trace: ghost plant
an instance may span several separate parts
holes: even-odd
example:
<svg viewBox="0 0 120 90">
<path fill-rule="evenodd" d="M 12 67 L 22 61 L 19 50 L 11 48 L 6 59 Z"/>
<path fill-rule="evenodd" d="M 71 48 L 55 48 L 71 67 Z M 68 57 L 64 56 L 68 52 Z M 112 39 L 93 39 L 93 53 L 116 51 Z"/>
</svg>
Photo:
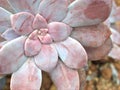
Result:
<svg viewBox="0 0 120 90">
<path fill-rule="evenodd" d="M 8 74 L 13 73 L 11 79 L 11 90 L 39 90 L 41 85 L 42 79 L 41 70 L 42 70 L 48 73 L 52 79 L 58 90 L 80 90 L 80 81 L 79 76 L 77 70 L 83 68 L 87 66 L 87 60 L 97 60 L 103 58 L 111 50 L 112 44 L 110 38 L 110 32 L 108 27 L 101 22 L 105 21 L 108 17 L 111 10 L 112 0 L 8 0 L 9 5 L 10 4 L 9 8 L 13 7 L 13 13 L 10 12 L 1 7 L 0 10 L 0 30 L 1 36 L 7 41 L 1 42 L 0 57 L 0 74 Z M 9 6 L 5 5 L 6 9 Z"/>
</svg>

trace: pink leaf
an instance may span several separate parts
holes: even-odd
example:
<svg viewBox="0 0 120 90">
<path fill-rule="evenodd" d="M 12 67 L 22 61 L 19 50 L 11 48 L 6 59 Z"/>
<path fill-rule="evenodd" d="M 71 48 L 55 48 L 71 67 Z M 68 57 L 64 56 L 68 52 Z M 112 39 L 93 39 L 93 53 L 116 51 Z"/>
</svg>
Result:
<svg viewBox="0 0 120 90">
<path fill-rule="evenodd" d="M 79 80 L 79 76 L 77 71 L 69 68 L 63 64 L 63 63 L 59 61 L 59 63 L 58 63 L 56 68 L 51 72 L 50 73 L 50 77 L 51 75 L 52 80 L 56 86 L 57 88 L 57 90 L 80 90 L 79 82 L 80 84 Z"/>
<path fill-rule="evenodd" d="M 111 33 L 109 29 L 106 25 L 102 24 L 97 25 L 91 26 L 81 27 L 75 28 L 72 32 L 71 37 L 74 38 L 80 42 L 83 46 L 88 47 L 98 47 L 102 45 L 102 43 L 103 45 L 105 41 L 110 37 Z"/>
<path fill-rule="evenodd" d="M 107 19 L 107 18 L 109 15 L 111 10 L 112 0 L 75 0 L 74 2 L 69 5 L 68 9 L 69 9 L 68 13 L 66 17 L 63 21 L 65 23 L 73 27 L 83 26 L 94 25 L 98 24 L 102 22 Z"/>
<path fill-rule="evenodd" d="M 116 60 L 120 60 L 120 47 L 119 46 L 114 44 L 112 49 L 108 55 L 110 57 L 111 57 Z"/>
<path fill-rule="evenodd" d="M 7 10 L 13 13 L 14 13 L 14 11 L 10 5 L 9 6 L 8 0 L 0 0 L 0 7 L 2 7 Z"/>
<path fill-rule="evenodd" d="M 106 55 L 107 57 L 107 55 L 110 51 L 112 48 L 112 43 L 111 39 L 108 39 L 102 46 L 94 48 L 89 47 L 85 47 L 85 49 L 88 55 L 88 59 L 91 60 L 98 60 L 103 59 Z"/>
<path fill-rule="evenodd" d="M 1 36 L 5 39 L 8 40 L 12 40 L 19 37 L 21 35 L 19 35 L 11 28 L 7 29 Z"/>
<path fill-rule="evenodd" d="M 0 50 L 0 74 L 8 74 L 14 72 L 25 62 L 27 58 L 24 54 L 24 49 L 23 48 L 26 37 L 20 37 L 18 38 L 13 40 L 4 45 Z"/>
<path fill-rule="evenodd" d="M 36 29 L 47 28 L 47 21 L 43 18 L 45 17 L 43 17 L 39 14 L 38 13 L 35 17 L 34 21 L 33 22 L 33 28 Z"/>
<path fill-rule="evenodd" d="M 39 12 L 44 18 L 45 16 L 45 18 L 48 22 L 55 21 L 59 21 L 64 20 L 62 19 L 66 16 L 67 12 L 68 2 L 67 0 L 43 0 L 40 4 L 39 8 Z"/>
<path fill-rule="evenodd" d="M 10 17 L 12 14 L 6 10 L 1 7 L 0 8 L 0 33 L 2 33 L 7 29 L 11 27 L 10 21 Z"/>
<path fill-rule="evenodd" d="M 41 83 L 42 79 L 41 71 L 34 63 L 33 58 L 31 58 L 27 60 L 25 64 L 23 64 L 23 65 L 17 72 L 13 73 L 12 77 L 11 78 L 11 90 L 40 90 Z"/>
<path fill-rule="evenodd" d="M 120 32 L 119 32 L 112 28 L 110 28 L 110 29 L 112 33 L 111 38 L 113 43 L 118 44 L 116 45 L 120 45 Z"/>
<path fill-rule="evenodd" d="M 40 3 L 42 0 L 8 0 L 9 2 L 12 6 L 15 11 L 18 12 L 28 11 L 34 14 L 36 14 Z"/>
<path fill-rule="evenodd" d="M 33 31 L 35 32 L 32 32 L 28 38 L 26 39 L 25 46 L 25 55 L 28 56 L 32 56 L 37 55 L 40 51 L 41 47 L 41 43 L 38 37 L 37 36 L 37 31 Z"/>
<path fill-rule="evenodd" d="M 57 63 L 58 59 L 58 57 L 57 52 L 53 46 L 54 45 L 42 45 L 42 47 L 40 53 L 36 56 L 35 57 L 35 62 L 38 67 L 42 70 L 47 71 L 45 72 L 49 72 L 54 69 Z"/>
<path fill-rule="evenodd" d="M 49 24 L 48 25 L 48 30 L 50 31 L 48 31 L 51 36 L 52 37 L 54 41 L 61 41 L 67 39 L 70 34 L 71 34 L 72 28 L 67 25 L 63 23 L 57 22 L 53 22 Z"/>
<path fill-rule="evenodd" d="M 71 38 L 68 38 L 68 39 L 64 41 L 59 43 L 55 43 L 56 48 L 59 55 L 59 56 L 64 63 L 69 67 L 71 68 L 78 69 L 82 67 L 86 66 L 87 62 L 87 54 L 83 47 L 82 46 L 79 42 Z"/>
<path fill-rule="evenodd" d="M 33 30 L 32 25 L 34 18 L 35 17 L 31 14 L 27 12 L 21 12 L 16 14 L 15 14 L 11 16 L 11 21 L 12 27 L 15 31 L 17 34 L 21 35 L 25 34 L 24 35 L 31 33 Z"/>
</svg>

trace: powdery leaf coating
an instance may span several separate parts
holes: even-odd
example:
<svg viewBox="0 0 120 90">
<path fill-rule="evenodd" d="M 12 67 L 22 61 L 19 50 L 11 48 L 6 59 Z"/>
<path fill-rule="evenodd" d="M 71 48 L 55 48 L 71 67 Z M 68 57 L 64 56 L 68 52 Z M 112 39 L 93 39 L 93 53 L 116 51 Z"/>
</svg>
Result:
<svg viewBox="0 0 120 90">
<path fill-rule="evenodd" d="M 47 71 L 45 72 L 49 72 L 54 69 L 58 61 L 58 55 L 56 49 L 52 46 L 54 45 L 42 45 L 42 47 L 40 53 L 33 58 L 35 58 L 35 62 L 38 67 L 42 70 Z"/>
<path fill-rule="evenodd" d="M 39 6 L 39 3 L 43 0 L 8 0 L 11 5 L 16 12 L 19 12 L 28 11 L 34 14 L 36 14 Z"/>
<path fill-rule="evenodd" d="M 11 87 L 10 85 L 11 89 L 12 90 L 40 90 L 40 88 L 42 80 L 42 76 L 41 71 L 34 63 L 33 58 L 29 58 L 18 71 L 13 73 L 11 79 Z"/>
<path fill-rule="evenodd" d="M 5 39 L 9 41 L 10 40 L 12 40 L 19 37 L 21 35 L 19 35 L 11 28 L 7 29 L 4 33 L 3 32 L 1 36 Z"/>
<path fill-rule="evenodd" d="M 118 44 L 116 45 L 120 45 L 120 32 L 119 32 L 112 28 L 110 28 L 110 29 L 112 33 L 111 38 L 113 43 Z"/>
<path fill-rule="evenodd" d="M 106 25 L 102 24 L 100 24 L 98 25 L 91 26 L 81 27 L 75 28 L 72 32 L 71 37 L 79 41 L 83 46 L 88 47 L 98 47 L 104 44 L 106 40 L 110 37 L 111 33 L 109 29 Z"/>
<path fill-rule="evenodd" d="M 7 74 L 17 71 L 20 66 L 25 62 L 27 58 L 26 57 L 24 54 L 24 48 L 23 48 L 26 37 L 21 37 L 16 39 L 15 39 L 10 42 L 9 42 L 3 46 L 0 50 L 0 74 Z"/>
<path fill-rule="evenodd" d="M 109 53 L 112 48 L 112 43 L 111 39 L 109 39 L 105 42 L 106 43 L 101 46 L 96 48 L 87 47 L 89 48 L 85 47 L 85 49 L 88 55 L 88 59 L 91 60 L 99 60 L 103 58 Z"/>
<path fill-rule="evenodd" d="M 25 35 L 31 33 L 33 30 L 32 25 L 34 18 L 35 17 L 31 14 L 26 12 L 20 12 L 22 13 L 18 13 L 11 16 L 11 20 L 12 28 L 14 29 L 17 34 L 21 35 Z"/>
<path fill-rule="evenodd" d="M 28 56 L 33 56 L 37 55 L 40 51 L 41 47 L 42 46 L 40 41 L 39 38 L 38 39 L 36 32 L 37 34 L 37 31 L 33 31 L 26 40 L 25 43 L 24 49 L 25 51 L 25 55 Z"/>
<path fill-rule="evenodd" d="M 33 24 L 33 29 L 36 29 L 47 28 L 47 21 L 43 18 L 45 17 L 43 17 L 39 14 L 37 14 L 34 19 Z"/>
<path fill-rule="evenodd" d="M 120 60 L 120 47 L 119 46 L 114 44 L 112 49 L 108 55 L 110 57 L 111 57 L 116 60 Z"/>
<path fill-rule="evenodd" d="M 115 23 L 116 21 L 120 21 L 120 7 L 117 6 L 115 2 L 116 1 L 113 1 L 112 6 L 112 10 L 109 18 L 107 19 L 111 22 L 109 23 Z"/>
<path fill-rule="evenodd" d="M 45 19 L 49 22 L 55 21 L 59 21 L 63 20 L 67 13 L 67 8 L 68 10 L 67 6 L 68 8 L 68 0 L 42 0 L 41 4 L 40 2 L 39 11 L 39 15 L 40 13 L 43 17 L 44 16 Z"/>
<path fill-rule="evenodd" d="M 51 72 L 49 73 L 53 81 L 57 88 L 57 90 L 80 90 L 79 83 L 79 76 L 77 71 L 69 68 L 63 64 L 63 63 L 59 61 L 56 68 Z"/>
<path fill-rule="evenodd" d="M 83 67 L 86 66 L 87 62 L 87 54 L 81 44 L 75 40 L 71 38 L 68 38 L 68 39 L 62 42 L 58 43 L 55 44 L 55 46 L 57 50 L 59 56 L 64 63 L 70 68 L 78 69 Z"/>
<path fill-rule="evenodd" d="M 0 0 L 0 7 L 2 7 L 7 10 L 13 13 L 14 13 L 14 11 L 11 6 L 8 2 L 7 0 Z"/>
<path fill-rule="evenodd" d="M 63 41 L 64 40 L 71 34 L 72 28 L 65 24 L 60 22 L 51 22 L 53 23 L 49 23 L 48 26 L 48 32 L 51 36 L 52 38 L 55 42 L 59 41 Z"/>
<path fill-rule="evenodd" d="M 6 29 L 10 28 L 11 24 L 10 23 L 10 17 L 9 19 L 10 15 L 13 15 L 11 13 L 1 7 L 0 8 L 0 33 L 3 33 Z"/>
<path fill-rule="evenodd" d="M 69 8 L 68 13 L 66 17 L 63 21 L 65 23 L 73 27 L 83 26 L 94 25 L 98 24 L 104 21 L 105 20 L 106 20 L 110 13 L 112 2 L 112 0 L 75 0 L 74 2 L 69 5 L 68 10 Z"/>
</svg>

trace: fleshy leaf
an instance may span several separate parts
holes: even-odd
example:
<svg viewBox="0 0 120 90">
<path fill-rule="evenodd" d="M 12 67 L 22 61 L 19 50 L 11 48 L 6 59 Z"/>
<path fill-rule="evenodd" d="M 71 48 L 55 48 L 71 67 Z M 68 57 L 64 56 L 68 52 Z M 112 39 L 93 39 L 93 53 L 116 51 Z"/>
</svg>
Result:
<svg viewBox="0 0 120 90">
<path fill-rule="evenodd" d="M 28 38 L 26 39 L 25 46 L 25 55 L 28 56 L 32 56 L 37 55 L 40 51 L 41 47 L 41 43 L 38 37 L 37 36 L 37 30 L 33 32 L 32 32 Z"/>
<path fill-rule="evenodd" d="M 58 59 L 58 57 L 56 49 L 55 50 L 54 46 L 50 45 L 42 45 L 42 47 L 40 53 L 36 56 L 35 57 L 35 62 L 38 67 L 42 70 L 48 72 L 49 72 L 54 69 L 57 63 Z"/>
<path fill-rule="evenodd" d="M 26 64 L 22 64 L 24 65 L 16 72 L 14 72 L 11 78 L 11 90 L 40 90 L 42 79 L 41 71 L 35 64 L 33 60 L 33 58 L 28 59 L 25 63 Z"/>
<path fill-rule="evenodd" d="M 11 28 L 10 28 L 8 29 L 1 35 L 4 39 L 8 40 L 12 40 L 21 36 L 19 35 Z"/>
<path fill-rule="evenodd" d="M 52 79 L 52 80 L 56 86 L 57 88 L 57 90 L 80 90 L 79 82 L 80 84 L 79 80 L 79 76 L 77 71 L 69 68 L 63 64 L 63 63 L 59 61 L 56 68 L 51 72 L 50 71 L 50 75 Z"/>
<path fill-rule="evenodd" d="M 7 29 L 11 27 L 10 18 L 10 17 L 12 14 L 6 10 L 1 7 L 0 8 L 0 33 L 2 33 Z"/>
<path fill-rule="evenodd" d="M 116 5 L 115 1 L 113 1 L 112 9 L 111 13 L 109 17 L 109 22 L 111 23 L 115 23 L 116 21 L 120 21 L 120 7 Z"/>
<path fill-rule="evenodd" d="M 13 13 L 14 13 L 14 11 L 10 5 L 9 4 L 7 0 L 0 0 L 0 7 L 2 7 L 7 10 Z"/>
<path fill-rule="evenodd" d="M 48 31 L 51 36 L 55 42 L 57 41 L 61 41 L 67 39 L 70 34 L 71 34 L 72 28 L 67 25 L 63 23 L 57 22 L 53 22 L 49 24 L 48 25 L 48 30 L 50 31 Z"/>
<path fill-rule="evenodd" d="M 36 14 L 40 3 L 42 0 L 8 0 L 11 5 L 16 12 L 19 12 L 28 11 L 34 14 Z"/>
<path fill-rule="evenodd" d="M 33 22 L 33 29 L 36 29 L 47 28 L 47 21 L 43 18 L 45 17 L 43 17 L 39 14 L 38 13 L 35 17 L 35 18 Z"/>
<path fill-rule="evenodd" d="M 68 1 L 66 0 L 43 0 L 40 4 L 39 8 L 39 12 L 44 18 L 45 16 L 45 18 L 48 22 L 55 21 L 59 21 L 64 20 L 62 19 L 66 16 L 67 12 L 68 7 L 67 9 L 68 5 Z"/>
<path fill-rule="evenodd" d="M 27 58 L 24 54 L 24 48 L 23 48 L 26 37 L 20 37 L 18 38 L 13 40 L 9 42 L 3 46 L 2 47 L 0 50 L 0 74 L 8 74 L 14 72 L 25 62 Z"/>
<path fill-rule="evenodd" d="M 110 51 L 112 48 L 112 43 L 111 39 L 109 39 L 101 46 L 96 48 L 86 47 L 85 48 L 86 51 L 88 55 L 88 59 L 91 60 L 98 60 L 103 59 L 106 55 L 107 57 L 107 55 Z"/>
<path fill-rule="evenodd" d="M 25 35 L 31 33 L 33 30 L 32 25 L 34 18 L 35 17 L 31 14 L 27 12 L 22 12 L 15 14 L 11 16 L 11 21 L 12 27 L 15 31 L 17 34 L 21 35 Z"/>
<path fill-rule="evenodd" d="M 102 22 L 107 19 L 107 18 L 109 15 L 111 10 L 112 0 L 75 0 L 74 2 L 69 5 L 68 9 L 69 9 L 68 13 L 66 17 L 63 21 L 65 23 L 73 27 L 84 26 L 92 25 L 96 25 Z"/>
<path fill-rule="evenodd" d="M 118 44 L 116 45 L 120 45 L 120 32 L 119 32 L 112 28 L 110 28 L 110 29 L 112 33 L 111 38 L 113 43 Z"/>
<path fill-rule="evenodd" d="M 111 33 L 109 29 L 106 25 L 102 24 L 97 25 L 91 26 L 81 27 L 75 28 L 72 32 L 71 37 L 74 38 L 80 42 L 83 46 L 88 47 L 98 47 L 102 45 L 102 43 L 103 45 L 105 41 L 110 37 Z"/>
<path fill-rule="evenodd" d="M 112 49 L 108 55 L 110 57 L 111 57 L 116 60 L 120 60 L 120 47 L 114 44 Z"/>
<path fill-rule="evenodd" d="M 71 68 L 78 69 L 82 67 L 86 66 L 87 62 L 87 54 L 83 47 L 82 46 L 79 42 L 71 38 L 68 38 L 68 39 L 64 41 L 59 43 L 59 42 L 54 44 L 57 50 L 58 54 L 61 59 L 67 66 Z"/>
</svg>

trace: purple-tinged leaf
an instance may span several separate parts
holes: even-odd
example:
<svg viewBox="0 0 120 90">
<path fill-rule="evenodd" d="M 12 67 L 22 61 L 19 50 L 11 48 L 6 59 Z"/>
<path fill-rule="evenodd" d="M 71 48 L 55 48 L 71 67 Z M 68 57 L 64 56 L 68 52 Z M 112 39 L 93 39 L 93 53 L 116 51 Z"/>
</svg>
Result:
<svg viewBox="0 0 120 90">
<path fill-rule="evenodd" d="M 112 4 L 112 0 L 75 0 L 74 2 L 69 5 L 68 10 L 69 8 L 68 13 L 66 17 L 63 21 L 65 23 L 73 27 L 84 26 L 92 25 L 96 25 L 104 21 L 105 20 L 106 20 L 110 13 Z"/>
<path fill-rule="evenodd" d="M 25 55 L 28 56 L 33 56 L 39 54 L 41 47 L 41 43 L 38 37 L 37 36 L 37 30 L 35 31 L 33 31 L 26 40 L 24 49 L 25 51 Z"/>
<path fill-rule="evenodd" d="M 12 27 L 15 31 L 17 34 L 21 35 L 25 35 L 31 33 L 33 30 L 32 25 L 34 18 L 35 17 L 31 14 L 27 12 L 22 12 L 15 14 L 11 16 L 11 21 Z"/>
<path fill-rule="evenodd" d="M 94 48 L 89 47 L 85 47 L 85 49 L 88 55 L 88 59 L 91 60 L 98 60 L 103 59 L 106 55 L 107 57 L 107 55 L 110 51 L 111 50 L 113 45 L 112 46 L 112 42 L 111 39 L 108 39 L 102 46 Z"/>
<path fill-rule="evenodd" d="M 16 69 L 17 71 L 19 67 L 25 62 L 27 58 L 24 54 L 24 43 L 26 39 L 26 37 L 22 37 L 24 36 L 20 37 L 11 41 L 4 45 L 2 47 L 0 50 L 0 74 L 8 74 L 16 71 Z"/>
<path fill-rule="evenodd" d="M 32 13 L 35 14 L 37 13 L 39 5 L 42 0 L 8 0 L 8 1 L 16 12 L 20 12 L 27 11 Z"/>
<path fill-rule="evenodd" d="M 1 7 L 0 8 L 0 33 L 2 33 L 7 29 L 11 27 L 10 18 L 10 16 L 13 14 L 9 12 Z"/>
<path fill-rule="evenodd" d="M 52 80 L 56 86 L 57 88 L 57 90 L 80 90 L 80 85 L 79 76 L 77 70 L 70 69 L 70 68 L 66 66 L 60 61 L 59 61 L 56 68 L 51 72 L 49 73 L 52 79 Z"/>
<path fill-rule="evenodd" d="M 47 28 L 47 21 L 43 18 L 45 17 L 43 17 L 39 14 L 37 14 L 34 19 L 33 24 L 33 29 L 36 29 Z"/>
<path fill-rule="evenodd" d="M 11 28 L 7 29 L 4 33 L 3 32 L 1 36 L 5 39 L 9 41 L 10 40 L 12 40 L 21 36 L 19 35 Z"/>
<path fill-rule="evenodd" d="M 67 13 L 68 5 L 68 1 L 66 0 L 42 0 L 41 4 L 40 2 L 39 10 L 39 14 L 41 14 L 44 18 L 45 16 L 45 18 L 48 22 L 55 21 L 59 21 L 63 20 Z"/>
<path fill-rule="evenodd" d="M 120 32 L 119 32 L 112 28 L 110 28 L 110 29 L 112 33 L 111 38 L 113 43 L 118 44 L 116 45 L 120 45 Z"/>
<path fill-rule="evenodd" d="M 58 55 L 56 50 L 53 45 L 42 45 L 42 47 L 40 52 L 37 56 L 33 57 L 35 58 L 35 62 L 38 67 L 42 70 L 48 72 L 49 72 L 54 69 L 58 61 Z"/>
<path fill-rule="evenodd" d="M 58 54 L 61 59 L 67 66 L 71 68 L 78 69 L 87 65 L 87 54 L 83 47 L 82 46 L 79 42 L 71 38 L 68 38 L 68 39 L 64 41 L 59 43 L 59 42 L 54 44 L 57 50 Z"/>
<path fill-rule="evenodd" d="M 42 79 L 41 71 L 35 64 L 33 60 L 33 58 L 29 58 L 17 72 L 14 72 L 11 78 L 11 83 L 10 87 L 11 85 L 11 90 L 40 90 Z"/>
<path fill-rule="evenodd" d="M 114 44 L 112 49 L 108 55 L 110 57 L 116 60 L 120 60 L 120 47 Z"/>
<path fill-rule="evenodd" d="M 53 22 L 49 24 L 48 25 L 48 32 L 56 43 L 56 41 L 61 41 L 67 39 L 70 34 L 71 34 L 72 28 L 67 25 L 63 23 L 57 22 Z"/>
<path fill-rule="evenodd" d="M 95 25 L 91 26 L 81 27 L 75 28 L 72 32 L 71 37 L 74 38 L 80 42 L 83 46 L 88 47 L 98 47 L 105 43 L 106 40 L 110 37 L 111 33 L 109 29 L 106 25 L 102 24 L 98 24 L 100 25 Z"/>
</svg>

